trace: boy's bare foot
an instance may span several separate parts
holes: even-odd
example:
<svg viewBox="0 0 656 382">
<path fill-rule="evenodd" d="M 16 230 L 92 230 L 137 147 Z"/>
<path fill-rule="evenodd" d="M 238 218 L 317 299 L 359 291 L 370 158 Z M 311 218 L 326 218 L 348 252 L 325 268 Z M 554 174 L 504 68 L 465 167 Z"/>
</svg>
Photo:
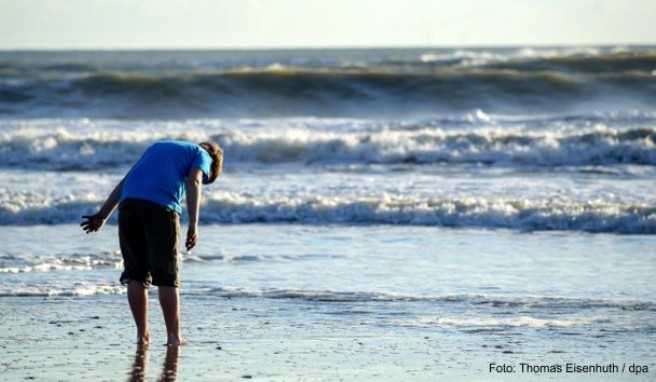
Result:
<svg viewBox="0 0 656 382">
<path fill-rule="evenodd" d="M 181 346 L 186 344 L 187 343 L 182 337 L 178 336 L 169 336 L 168 339 L 166 346 Z"/>
</svg>

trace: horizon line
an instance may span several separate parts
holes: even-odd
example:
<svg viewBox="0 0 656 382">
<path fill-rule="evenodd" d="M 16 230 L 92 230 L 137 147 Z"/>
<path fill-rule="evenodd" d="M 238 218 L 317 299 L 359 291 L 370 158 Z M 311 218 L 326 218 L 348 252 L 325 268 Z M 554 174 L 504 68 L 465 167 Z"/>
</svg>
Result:
<svg viewBox="0 0 656 382">
<path fill-rule="evenodd" d="M 291 50 L 321 50 L 325 49 L 334 50 L 390 49 L 442 49 L 465 48 L 473 49 L 494 48 L 588 48 L 623 47 L 656 47 L 656 41 L 651 43 L 635 42 L 612 43 L 608 42 L 590 43 L 566 43 L 562 44 L 542 43 L 536 43 L 524 44 L 520 43 L 502 44 L 462 44 L 416 45 L 332 45 L 310 46 L 299 45 L 261 46 L 208 46 L 186 47 L 182 46 L 162 47 L 153 46 L 133 47 L 120 46 L 108 47 L 0 47 L 0 52 L 35 51 L 51 52 L 64 51 L 259 51 L 274 50 L 278 51 Z"/>
</svg>

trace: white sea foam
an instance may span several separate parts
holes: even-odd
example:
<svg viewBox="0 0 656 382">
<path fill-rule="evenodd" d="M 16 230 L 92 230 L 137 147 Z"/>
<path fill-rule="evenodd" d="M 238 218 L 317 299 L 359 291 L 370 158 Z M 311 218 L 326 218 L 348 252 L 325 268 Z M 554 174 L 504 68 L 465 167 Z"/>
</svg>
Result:
<svg viewBox="0 0 656 382">
<path fill-rule="evenodd" d="M 306 165 L 333 163 L 378 164 L 482 163 L 490 165 L 514 166 L 521 165 L 553 167 L 558 166 L 607 165 L 620 164 L 656 165 L 656 129 L 652 127 L 618 129 L 599 124 L 588 128 L 540 130 L 495 127 L 456 129 L 431 126 L 414 126 L 410 129 L 382 129 L 364 132 L 331 132 L 300 128 L 289 128 L 251 131 L 247 130 L 224 130 L 211 134 L 192 129 L 156 133 L 136 132 L 101 132 L 83 133 L 61 129 L 54 132 L 29 129 L 12 130 L 0 134 L 0 165 L 24 168 L 65 169 L 85 170 L 128 165 L 137 160 L 145 148 L 157 139 L 172 138 L 199 141 L 209 139 L 219 142 L 225 150 L 227 167 L 235 166 L 245 162 L 266 164 L 295 163 Z M 470 117 L 483 124 L 489 124 L 492 118 L 480 110 Z"/>
<path fill-rule="evenodd" d="M 651 205 L 633 205 L 601 201 L 582 202 L 555 200 L 535 200 L 495 198 L 425 198 L 410 196 L 396 196 L 385 194 L 374 196 L 336 196 L 320 195 L 271 197 L 218 191 L 208 196 L 204 202 L 202 223 L 295 223 L 318 224 L 380 224 L 496 228 L 515 229 L 527 231 L 552 230 L 568 230 L 592 232 L 633 233 L 656 234 L 656 207 Z M 45 200 L 20 203 L 15 200 L 0 203 L 0 225 L 56 224 L 79 222 L 80 216 L 95 209 L 102 200 L 98 197 L 89 198 L 85 196 L 81 199 L 58 201 Z"/>
<path fill-rule="evenodd" d="M 456 62 L 463 66 L 479 66 L 497 62 L 503 62 L 508 60 L 511 56 L 495 53 L 488 51 L 458 50 L 447 53 L 425 53 L 420 55 L 419 60 L 424 63 L 451 63 Z"/>
<path fill-rule="evenodd" d="M 294 289 L 277 289 L 273 288 L 265 289 L 254 289 L 238 287 L 224 286 L 219 288 L 215 288 L 201 293 L 213 294 L 228 298 L 257 298 L 280 299 L 298 299 L 310 301 L 335 302 L 349 302 L 402 301 L 420 301 L 431 298 L 398 293 L 384 292 L 350 291 L 316 290 Z"/>
<path fill-rule="evenodd" d="M 409 325 L 479 326 L 483 327 L 502 326 L 529 326 L 540 327 L 576 325 L 582 321 L 570 322 L 564 319 L 542 318 L 528 316 L 526 312 L 570 312 L 603 310 L 636 311 L 656 312 L 656 303 L 650 301 L 578 298 L 553 296 L 509 296 L 478 294 L 434 294 L 364 290 L 305 289 L 299 288 L 254 288 L 225 285 L 218 287 L 210 287 L 202 283 L 182 290 L 188 298 L 203 297 L 271 299 L 285 299 L 324 303 L 369 303 L 390 302 L 430 304 L 459 305 L 466 309 L 487 310 L 491 312 L 517 310 L 525 312 L 517 316 L 503 317 L 444 317 L 424 316 L 404 322 Z M 125 293 L 125 287 L 117 283 L 107 284 L 77 283 L 67 286 L 43 284 L 36 285 L 24 284 L 16 286 L 0 285 L 0 297 L 50 297 L 54 296 L 75 297 Z"/>
<path fill-rule="evenodd" d="M 46 285 L 42 286 L 33 285 L 29 285 L 11 288 L 9 287 L 0 286 L 0 297 L 81 297 L 98 295 L 119 294 L 125 293 L 125 287 L 115 284 L 102 284 L 97 285 L 91 284 L 76 284 L 69 287 L 65 287 Z"/>
<path fill-rule="evenodd" d="M 592 47 L 550 48 L 543 48 L 525 47 L 505 52 L 501 52 L 497 50 L 473 49 L 460 49 L 449 51 L 431 51 L 420 54 L 418 60 L 423 63 L 448 64 L 466 67 L 475 66 L 483 66 L 511 62 L 520 62 L 528 60 L 539 60 L 543 61 L 557 59 L 579 59 L 584 58 L 593 59 L 603 54 L 609 54 L 597 48 Z M 627 53 L 626 48 L 620 47 L 616 47 L 610 50 L 610 54 L 618 54 Z"/>
<path fill-rule="evenodd" d="M 521 327 L 536 328 L 563 328 L 584 325 L 594 322 L 594 320 L 589 318 L 569 319 L 538 318 L 529 316 L 514 316 L 505 318 L 483 317 L 423 317 L 404 323 L 405 325 L 426 327 L 441 326 L 478 329 L 485 328 L 491 329 L 496 328 Z"/>
<path fill-rule="evenodd" d="M 49 259 L 45 259 L 39 258 L 30 260 L 26 265 L 24 259 L 20 259 L 22 264 L 11 265 L 3 264 L 0 268 L 0 273 L 18 273 L 41 272 L 64 271 L 79 271 L 96 269 L 101 268 L 120 268 L 122 264 L 122 259 L 119 252 L 110 252 L 100 253 L 96 255 L 57 257 Z"/>
<path fill-rule="evenodd" d="M 629 300 L 611 300 L 549 296 L 502 296 L 479 294 L 446 294 L 440 295 L 399 293 L 384 291 L 315 290 L 309 289 L 287 288 L 266 288 L 262 289 L 231 286 L 226 285 L 218 288 L 198 290 L 191 292 L 192 294 L 209 295 L 215 295 L 226 298 L 256 298 L 279 299 L 295 299 L 309 301 L 342 303 L 347 302 L 406 302 L 450 304 L 461 304 L 475 306 L 479 308 L 501 309 L 542 310 L 550 311 L 557 310 L 577 311 L 582 310 L 607 309 L 619 309 L 623 311 L 656 311 L 656 304 L 652 302 Z M 466 317 L 454 318 L 442 318 L 442 324 L 471 324 Z M 440 317 L 423 317 L 418 320 L 433 323 L 439 321 Z M 522 324 L 526 320 L 510 321 L 511 324 Z M 487 324 L 498 324 L 504 321 L 488 321 Z"/>
<path fill-rule="evenodd" d="M 122 269 L 123 262 L 120 251 L 114 251 L 92 256 L 60 256 L 50 259 L 37 258 L 35 259 L 26 259 L 18 257 L 11 260 L 4 260 L 0 261 L 0 273 L 17 273 L 71 271 L 83 271 L 106 268 Z M 232 263 L 262 261 L 278 261 L 302 260 L 305 256 L 255 255 L 223 255 L 221 254 L 198 256 L 191 254 L 185 254 L 181 259 L 186 263 L 204 263 L 220 261 Z"/>
</svg>

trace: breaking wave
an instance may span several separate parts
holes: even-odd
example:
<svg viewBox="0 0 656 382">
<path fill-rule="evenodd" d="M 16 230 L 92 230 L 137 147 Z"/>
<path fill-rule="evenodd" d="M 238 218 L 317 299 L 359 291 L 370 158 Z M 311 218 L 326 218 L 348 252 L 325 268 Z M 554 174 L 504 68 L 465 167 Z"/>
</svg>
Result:
<svg viewBox="0 0 656 382">
<path fill-rule="evenodd" d="M 75 285 L 66 287 L 43 285 L 27 285 L 13 288 L 9 287 L 0 286 L 0 298 L 3 297 L 81 297 L 101 295 L 125 294 L 126 288 L 119 284 L 110 284 L 102 285 L 75 283 Z"/>
<path fill-rule="evenodd" d="M 439 227 L 506 229 L 525 231 L 563 230 L 599 233 L 638 234 L 656 234 L 656 206 L 634 205 L 596 201 L 583 202 L 550 200 L 463 198 L 428 198 L 398 197 L 386 195 L 367 197 L 337 197 L 327 196 L 266 198 L 223 192 L 218 192 L 205 199 L 201 223 L 245 224 L 250 223 L 275 224 L 280 223 L 319 224 L 375 224 L 432 226 Z M 13 197 L 0 205 L 0 225 L 66 224 L 79 222 L 80 216 L 95 210 L 102 201 L 94 195 L 60 200 L 21 200 Z"/>
<path fill-rule="evenodd" d="M 70 271 L 83 271 L 107 268 L 120 269 L 124 265 L 120 251 L 113 251 L 87 255 L 73 254 L 59 255 L 55 257 L 47 258 L 24 259 L 11 256 L 0 256 L 0 273 L 18 273 Z M 281 262 L 309 259 L 319 256 L 331 256 L 335 257 L 338 255 L 311 255 L 257 254 L 224 254 L 198 255 L 187 253 L 180 259 L 186 263 L 203 264 L 217 262 L 234 263 L 266 261 L 271 262 Z"/>
<path fill-rule="evenodd" d="M 609 101 L 638 107 L 652 104 L 656 96 L 656 53 L 650 51 L 596 54 L 512 55 L 485 53 L 453 54 L 445 55 L 426 53 L 414 58 L 386 59 L 358 64 L 338 63 L 320 65 L 272 63 L 268 66 L 235 66 L 227 68 L 197 68 L 190 64 L 186 67 L 96 67 L 86 62 L 65 62 L 27 67 L 15 62 L 0 62 L 0 72 L 8 79 L 0 82 L 0 115 L 30 115 L 147 118 L 209 116 L 374 115 L 483 108 L 493 110 L 559 110 L 578 105 Z"/>
<path fill-rule="evenodd" d="M 656 165 L 656 128 L 647 126 L 628 129 L 617 129 L 599 125 L 595 128 L 559 130 L 552 131 L 506 128 L 449 129 L 424 125 L 414 125 L 401 128 L 362 132 L 319 132 L 306 129 L 289 129 L 268 132 L 226 131 L 209 136 L 199 131 L 169 134 L 121 133 L 76 133 L 63 129 L 53 132 L 17 130 L 0 134 L 0 166 L 57 170 L 92 170 L 102 168 L 126 166 L 135 162 L 146 147 L 156 139 L 171 138 L 198 140 L 209 138 L 221 144 L 226 154 L 227 168 L 244 163 L 260 163 L 268 166 L 284 163 L 296 163 L 304 165 L 329 164 L 432 164 L 436 163 L 547 166 L 578 166 L 623 164 Z"/>
<path fill-rule="evenodd" d="M 18 273 L 41 272 L 64 271 L 80 271 L 104 268 L 120 268 L 122 264 L 122 259 L 119 252 L 105 252 L 97 254 L 85 255 L 69 254 L 69 255 L 43 259 L 35 259 L 28 261 L 21 259 L 12 259 L 0 258 L 0 273 Z"/>
<path fill-rule="evenodd" d="M 309 302 L 332 303 L 375 303 L 396 302 L 464 305 L 473 308 L 486 308 L 504 310 L 511 309 L 555 312 L 555 311 L 572 313 L 584 310 L 612 309 L 624 311 L 647 312 L 656 312 L 656 303 L 649 301 L 579 298 L 552 296 L 501 296 L 477 294 L 453 294 L 433 295 L 370 291 L 317 290 L 286 288 L 274 288 L 256 289 L 232 286 L 223 286 L 214 288 L 202 287 L 190 287 L 182 291 L 188 298 L 214 296 L 222 298 L 251 298 L 299 300 Z M 77 283 L 65 287 L 52 285 L 28 285 L 0 288 L 0 297 L 79 297 L 125 293 L 125 287 L 117 283 L 103 284 Z M 471 322 L 466 318 L 421 318 L 414 324 L 460 326 L 494 326 L 498 325 L 523 326 L 568 326 L 566 322 L 559 323 L 539 320 L 533 321 L 526 317 L 510 317 L 508 322 L 502 319 L 498 321 L 488 321 L 484 318 L 478 318 Z"/>
<path fill-rule="evenodd" d="M 226 286 L 195 292 L 204 295 L 214 295 L 226 298 L 256 298 L 279 299 L 297 299 L 306 301 L 343 303 L 354 302 L 430 302 L 448 304 L 466 304 L 476 306 L 505 309 L 510 308 L 524 309 L 567 310 L 573 311 L 585 309 L 616 309 L 632 311 L 656 311 L 656 303 L 642 301 L 593 299 L 577 298 L 533 296 L 525 297 L 508 297 L 472 294 L 421 295 L 385 292 L 290 289 L 254 289 Z"/>
</svg>

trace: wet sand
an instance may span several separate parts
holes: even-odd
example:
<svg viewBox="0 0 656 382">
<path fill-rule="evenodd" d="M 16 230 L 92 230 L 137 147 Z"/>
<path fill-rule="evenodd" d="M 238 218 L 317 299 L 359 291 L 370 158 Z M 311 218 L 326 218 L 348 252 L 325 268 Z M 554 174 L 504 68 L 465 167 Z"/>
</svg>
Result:
<svg viewBox="0 0 656 382">
<path fill-rule="evenodd" d="M 184 330 L 189 344 L 176 351 L 163 345 L 165 339 L 159 305 L 151 297 L 151 337 L 153 341 L 146 351 L 134 344 L 134 329 L 124 296 L 104 296 L 84 299 L 33 299 L 26 305 L 26 300 L 7 298 L 2 302 L 12 322 L 4 322 L 0 343 L 5 354 L 1 367 L 7 380 L 86 380 L 105 381 L 128 380 L 206 380 L 227 379 L 289 380 L 392 379 L 411 377 L 415 380 L 430 380 L 432 376 L 445 374 L 439 370 L 442 360 L 435 353 L 441 350 L 439 344 L 427 337 L 411 339 L 392 333 L 385 335 L 368 335 L 366 329 L 356 325 L 330 333 L 325 331 L 325 323 L 313 328 L 267 316 L 249 301 L 235 302 L 216 307 L 216 313 L 208 317 L 207 308 L 216 302 L 202 301 L 185 305 Z"/>
<path fill-rule="evenodd" d="M 571 353 L 565 348 L 551 350 L 542 354 L 535 349 L 549 339 L 534 338 L 529 342 L 524 338 L 491 333 L 487 336 L 455 334 L 445 329 L 408 330 L 373 326 L 355 321 L 346 324 L 329 318 L 313 322 L 286 301 L 265 309 L 253 299 L 194 299 L 183 302 L 183 328 L 189 344 L 178 349 L 166 347 L 162 319 L 156 299 L 151 299 L 151 345 L 145 350 L 134 345 L 134 329 L 124 296 L 112 295 L 78 298 L 4 298 L 1 303 L 3 314 L 1 323 L 0 346 L 4 355 L 0 365 L 4 381 L 36 380 L 43 381 L 136 381 L 171 380 L 192 381 L 221 380 L 313 381 L 390 380 L 432 381 L 439 379 L 470 381 L 505 380 L 580 380 L 581 376 L 513 374 L 489 374 L 488 362 L 517 363 L 521 361 L 563 362 L 569 359 L 601 362 L 621 358 L 621 354 L 599 353 Z M 586 376 L 585 380 L 648 380 L 650 374 L 636 377 L 632 375 Z M 653 370 L 653 361 L 645 360 Z M 647 348 L 649 344 L 635 344 Z"/>
</svg>

